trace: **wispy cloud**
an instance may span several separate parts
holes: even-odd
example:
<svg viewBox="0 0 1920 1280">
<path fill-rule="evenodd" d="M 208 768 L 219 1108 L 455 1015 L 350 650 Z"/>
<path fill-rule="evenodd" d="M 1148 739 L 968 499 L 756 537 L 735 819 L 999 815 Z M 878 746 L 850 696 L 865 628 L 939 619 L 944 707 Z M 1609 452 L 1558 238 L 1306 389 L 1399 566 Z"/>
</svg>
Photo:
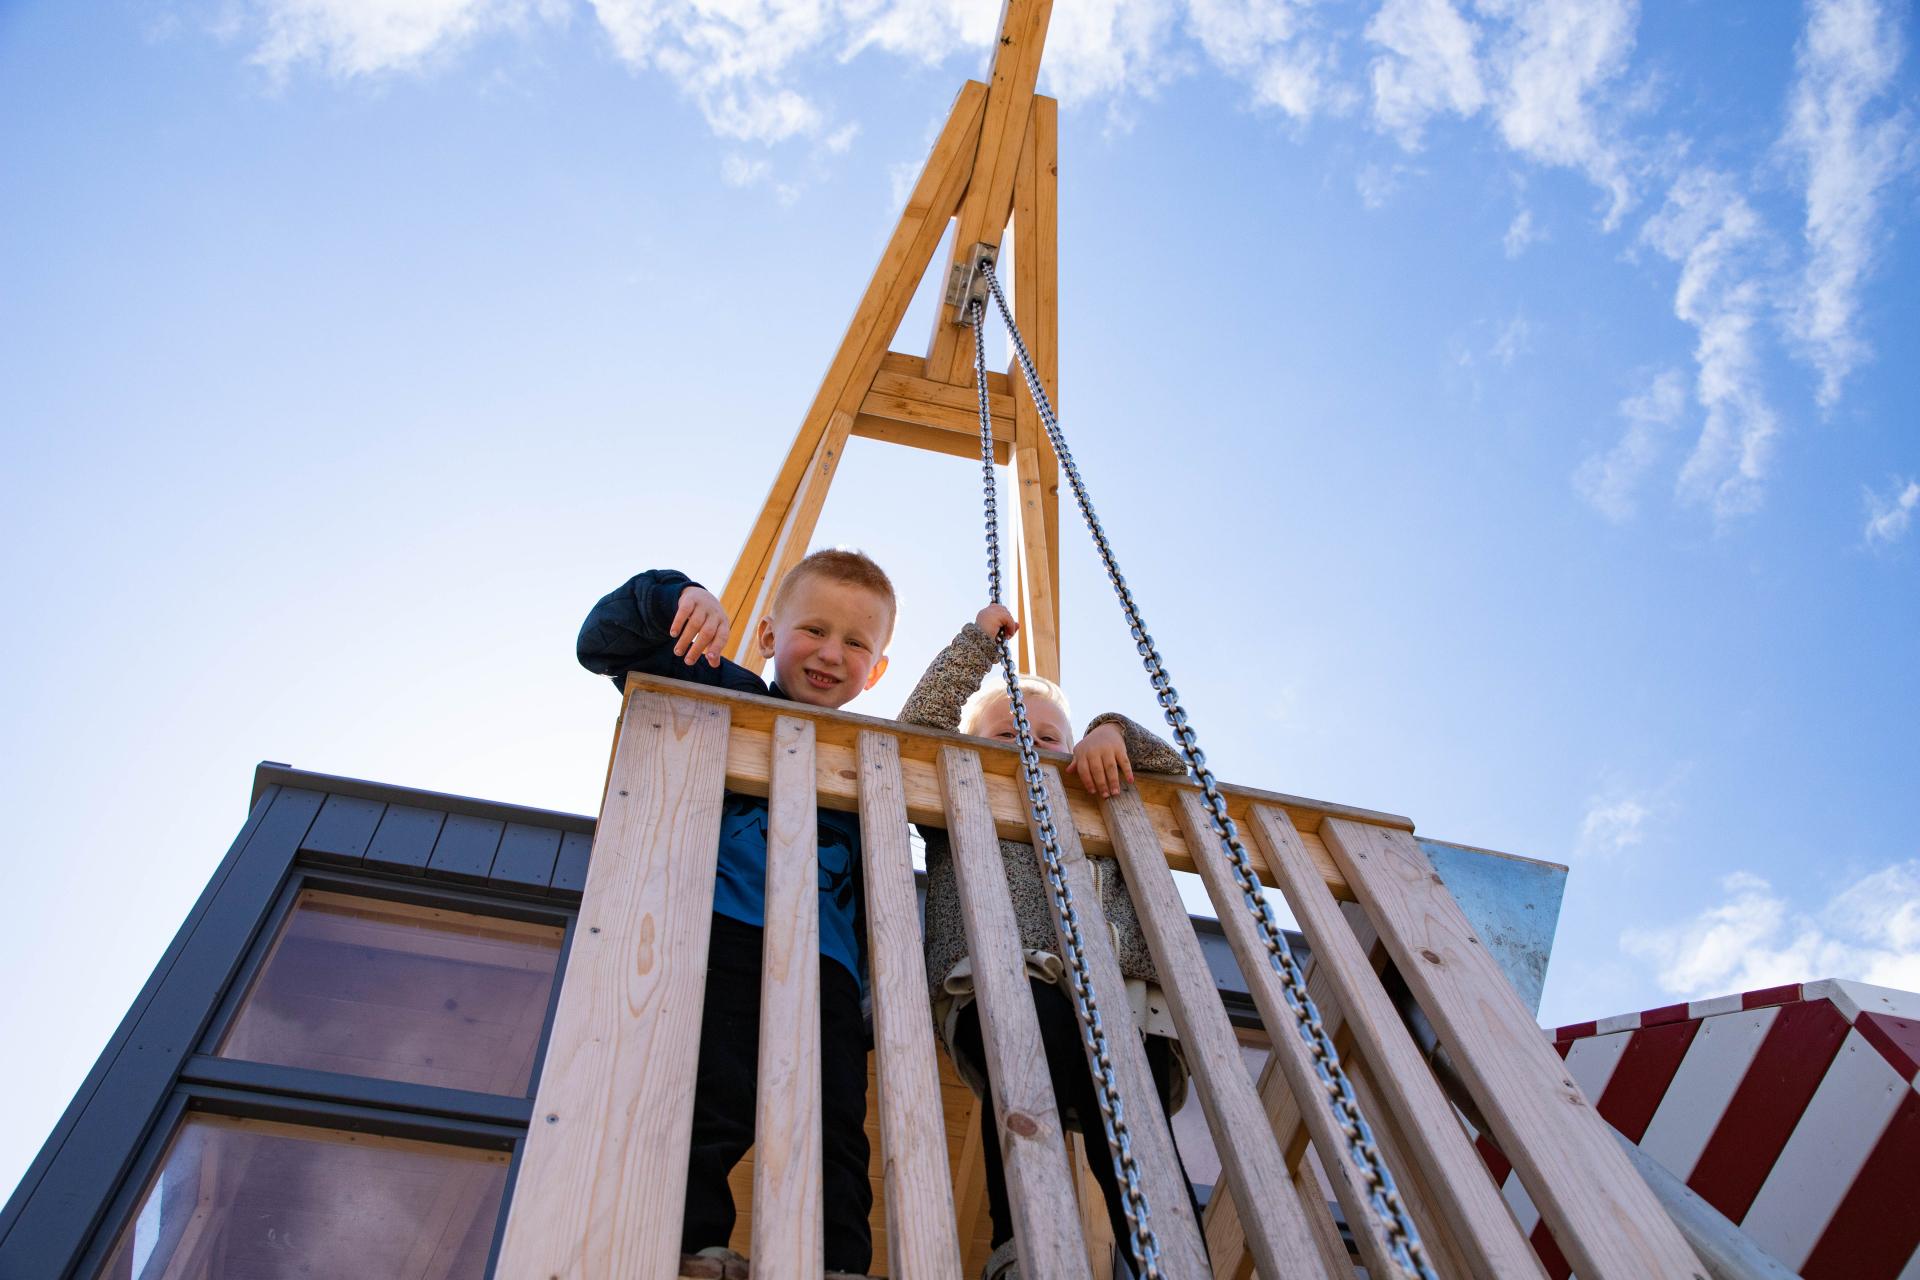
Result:
<svg viewBox="0 0 1920 1280">
<path fill-rule="evenodd" d="M 1892 544 L 1906 535 L 1916 509 L 1920 504 L 1920 482 L 1909 478 L 1903 485 L 1897 479 L 1889 493 L 1883 496 L 1868 489 L 1863 491 L 1869 515 L 1862 535 L 1868 546 Z"/>
<path fill-rule="evenodd" d="M 1795 77 L 1789 96 L 1789 123 L 1781 142 L 1804 181 L 1807 264 L 1791 321 L 1792 331 L 1820 374 L 1819 403 L 1828 408 L 1839 400 L 1845 379 L 1870 352 L 1858 329 L 1859 292 L 1877 247 L 1880 199 L 1884 186 L 1911 162 L 1912 131 L 1906 110 L 1881 101 L 1892 85 L 1904 51 L 1898 16 L 1876 0 L 1813 0 L 1796 53 Z"/>
<path fill-rule="evenodd" d="M 485 35 L 524 28 L 533 21 L 563 21 L 568 7 L 565 0 L 417 0 L 407 3 L 372 0 L 264 0 L 258 6 L 258 41 L 251 59 L 276 77 L 283 77 L 298 64 L 313 63 L 336 75 L 348 77 L 419 69 L 435 57 Z"/>
<path fill-rule="evenodd" d="M 1686 410 L 1688 381 L 1680 370 L 1670 369 L 1657 373 L 1646 390 L 1623 401 L 1618 410 L 1627 425 L 1617 443 L 1605 453 L 1589 456 L 1574 473 L 1574 489 L 1603 515 L 1616 522 L 1625 522 L 1635 514 L 1638 488 L 1656 461 L 1665 441 Z"/>
<path fill-rule="evenodd" d="M 1379 127 L 1395 136 L 1408 150 L 1419 146 L 1427 120 L 1444 111 L 1466 118 L 1478 112 L 1488 99 L 1477 56 L 1478 30 L 1449 0 L 1386 0 L 1365 29 L 1365 37 L 1383 51 L 1370 66 L 1373 118 Z"/>
<path fill-rule="evenodd" d="M 1664 206 L 1644 227 L 1641 240 L 1681 266 L 1673 307 L 1676 316 L 1696 329 L 1696 396 L 1706 415 L 1700 435 L 1679 476 L 1681 497 L 1705 504 L 1720 521 L 1756 509 L 1760 502 L 1778 420 L 1763 391 L 1755 330 L 1763 300 L 1757 258 L 1764 237 L 1760 219 L 1726 173 L 1694 168 L 1681 175 L 1669 191 Z"/>
<path fill-rule="evenodd" d="M 1620 943 L 1627 953 L 1653 965 L 1661 987 L 1677 996 L 1700 997 L 1817 978 L 1838 977 L 1904 989 L 1920 989 L 1920 860 L 1886 866 L 1847 885 L 1816 910 L 1797 910 L 1763 877 L 1739 871 L 1722 880 L 1723 899 L 1678 925 L 1624 931 Z"/>
<path fill-rule="evenodd" d="M 1517 259 L 1531 246 L 1546 239 L 1545 233 L 1536 227 L 1531 209 L 1523 207 L 1516 213 L 1503 238 L 1503 248 L 1507 259 Z"/>
<path fill-rule="evenodd" d="M 1516 313 L 1504 327 L 1490 349 L 1489 355 L 1503 366 L 1510 366 L 1518 356 L 1529 350 L 1533 331 L 1531 323 L 1523 313 Z"/>
<path fill-rule="evenodd" d="M 1644 842 L 1648 820 L 1654 816 L 1654 808 L 1646 798 L 1632 794 L 1616 793 L 1592 799 L 1583 818 L 1577 849 L 1582 856 L 1614 854 Z"/>
</svg>

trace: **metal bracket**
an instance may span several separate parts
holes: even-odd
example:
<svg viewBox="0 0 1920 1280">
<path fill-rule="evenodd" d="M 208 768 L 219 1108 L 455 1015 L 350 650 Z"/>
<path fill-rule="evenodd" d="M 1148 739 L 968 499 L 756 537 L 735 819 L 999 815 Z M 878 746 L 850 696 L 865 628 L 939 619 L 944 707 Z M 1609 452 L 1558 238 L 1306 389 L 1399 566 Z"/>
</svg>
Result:
<svg viewBox="0 0 1920 1280">
<path fill-rule="evenodd" d="M 983 260 L 990 265 L 997 265 L 998 248 L 996 244 L 982 242 L 975 244 L 965 258 L 952 264 L 945 297 L 945 305 L 955 308 L 956 312 L 952 322 L 958 324 L 968 323 L 970 303 L 976 299 L 985 304 L 990 296 L 986 278 L 978 268 Z"/>
</svg>

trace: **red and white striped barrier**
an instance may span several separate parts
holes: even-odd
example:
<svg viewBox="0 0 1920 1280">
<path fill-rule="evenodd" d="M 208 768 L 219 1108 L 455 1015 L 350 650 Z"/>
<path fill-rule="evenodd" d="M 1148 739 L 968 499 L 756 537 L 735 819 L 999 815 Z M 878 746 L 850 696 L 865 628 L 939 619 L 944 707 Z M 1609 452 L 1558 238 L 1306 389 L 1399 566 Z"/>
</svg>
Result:
<svg viewBox="0 0 1920 1280">
<path fill-rule="evenodd" d="M 1732 1221 L 1776 1259 L 1808 1280 L 1920 1280 L 1920 996 L 1838 979 L 1773 988 L 1565 1026 L 1549 1033 L 1573 1077 L 1606 1120 Z M 1566 1280 L 1571 1271 L 1503 1155 L 1482 1135 L 1477 1146 L 1553 1280 Z"/>
</svg>

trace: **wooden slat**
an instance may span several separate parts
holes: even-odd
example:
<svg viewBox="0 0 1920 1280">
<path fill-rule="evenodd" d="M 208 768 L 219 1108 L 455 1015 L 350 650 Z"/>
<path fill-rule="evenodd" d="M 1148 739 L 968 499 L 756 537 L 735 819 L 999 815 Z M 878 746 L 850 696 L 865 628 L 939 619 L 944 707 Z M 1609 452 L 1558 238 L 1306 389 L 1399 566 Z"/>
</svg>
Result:
<svg viewBox="0 0 1920 1280">
<path fill-rule="evenodd" d="M 677 1271 L 724 776 L 729 710 L 710 702 L 637 691 L 628 696 L 612 780 L 599 819 L 586 884 L 496 1272 L 499 1276 L 577 1277 L 620 1275 L 652 1280 Z"/>
<path fill-rule="evenodd" d="M 1058 409 L 1057 103 L 1049 97 L 1035 96 L 1016 176 L 1013 223 L 1015 249 L 1013 302 L 1016 319 L 1052 403 Z M 1023 386 L 1015 394 L 1015 469 L 1026 558 L 1037 566 L 1024 587 L 1023 635 L 1033 630 L 1037 673 L 1057 681 L 1060 624 L 1059 467 L 1031 397 Z M 1021 377 L 1017 362 L 1008 375 L 1010 382 Z"/>
<path fill-rule="evenodd" d="M 1418 1167 L 1437 1214 L 1444 1216 L 1474 1275 L 1523 1276 L 1538 1274 L 1537 1256 L 1515 1227 L 1493 1183 L 1420 1054 L 1336 902 L 1324 888 L 1289 817 L 1271 806 L 1254 806 L 1250 832 L 1263 849 L 1275 880 L 1312 948 L 1317 968 L 1330 984 L 1347 1027 L 1401 1130 L 1410 1162 Z"/>
<path fill-rule="evenodd" d="M 1008 0 L 1002 15 L 977 151 L 965 200 L 958 210 L 950 264 L 961 262 L 976 242 L 1000 243 L 1010 218 L 1017 161 L 1026 130 L 1051 10 L 1051 0 Z M 971 343 L 956 320 L 956 309 L 943 305 L 936 307 L 935 329 L 927 353 L 927 377 L 960 385 L 971 385 L 973 374 Z"/>
<path fill-rule="evenodd" d="M 893 736 L 866 730 L 859 736 L 860 816 L 882 1147 L 885 1168 L 889 1274 L 895 1280 L 958 1280 L 960 1253 L 942 1112 L 938 1063 L 926 1001 L 927 981 L 898 748 Z"/>
<path fill-rule="evenodd" d="M 1312 1231 L 1293 1198 L 1284 1156 L 1265 1117 L 1210 970 L 1137 792 L 1129 787 L 1102 805 L 1120 864 L 1180 1036 L 1223 1170 L 1241 1194 L 1268 1208 L 1247 1222 L 1248 1240 L 1266 1275 L 1300 1275 L 1299 1262 L 1313 1253 Z"/>
<path fill-rule="evenodd" d="M 813 793 L 813 725 L 802 718 L 780 717 L 774 727 L 766 873 L 755 1152 L 753 1247 L 756 1273 L 764 1280 L 805 1280 L 820 1273 L 823 1263 L 822 1108 L 821 1097 L 817 819 Z"/>
<path fill-rule="evenodd" d="M 1272 1043 L 1273 1052 L 1315 1146 L 1326 1155 L 1327 1174 L 1371 1276 L 1388 1277 L 1402 1275 L 1385 1241 L 1384 1230 L 1348 1156 L 1346 1139 L 1320 1089 L 1312 1057 L 1304 1043 L 1260 933 L 1222 854 L 1210 851 L 1197 859 L 1197 866 Z M 1210 817 L 1197 795 L 1190 793 L 1181 796 L 1180 813 L 1190 844 L 1197 848 L 1213 840 Z"/>
<path fill-rule="evenodd" d="M 1024 840 L 1026 814 L 1024 792 L 1017 781 L 1019 754 L 1008 744 L 930 729 L 904 729 L 890 721 L 847 712 L 797 708 L 792 702 L 634 674 L 628 676 L 627 688 L 662 691 L 728 706 L 734 718 L 728 765 L 729 787 L 749 794 L 766 795 L 769 783 L 767 744 L 774 717 L 784 714 L 804 715 L 816 725 L 817 796 L 821 806 L 851 812 L 858 808 L 856 740 L 861 730 L 874 729 L 898 735 L 910 820 L 940 825 L 942 800 L 936 759 L 939 749 L 954 744 L 978 752 L 985 768 L 990 807 L 1004 836 Z M 1352 895 L 1311 829 L 1331 814 L 1408 829 L 1408 820 L 1393 815 L 1239 786 L 1222 785 L 1234 817 L 1244 822 L 1253 803 L 1273 803 L 1285 809 L 1302 831 L 1302 839 L 1332 893 L 1344 900 Z M 1185 836 L 1173 807 L 1178 795 L 1195 792 L 1193 785 L 1170 777 L 1141 775 L 1136 783 L 1172 868 L 1193 871 Z M 1072 820 L 1091 856 L 1112 856 L 1112 846 L 1098 803 L 1074 782 L 1068 783 Z M 1069 756 L 1042 751 L 1043 760 L 1065 765 Z M 1252 850 L 1256 868 L 1265 876 L 1264 856 Z M 565 843 L 560 862 L 568 863 Z"/>
<path fill-rule="evenodd" d="M 1014 399 L 1025 391 L 1017 391 L 1009 375 L 990 369 L 986 378 L 991 402 L 991 410 L 996 417 L 1009 416 L 1013 411 Z M 882 358 L 879 370 L 880 374 L 900 374 L 926 381 L 924 377 L 926 362 L 923 354 L 912 354 L 889 350 Z M 959 389 L 962 395 L 973 395 L 970 382 L 967 387 Z"/>
<path fill-rule="evenodd" d="M 1411 836 L 1336 819 L 1323 824 L 1322 836 L 1382 934 L 1382 940 L 1440 1036 L 1493 1130 L 1494 1139 L 1518 1170 L 1567 1259 L 1584 1280 L 1612 1277 L 1692 1277 L 1706 1274 L 1680 1234 L 1622 1153 L 1608 1126 L 1583 1095 Z"/>
<path fill-rule="evenodd" d="M 977 395 L 971 385 L 960 387 L 927 379 L 917 374 L 892 371 L 883 366 L 859 406 L 860 413 L 910 423 L 919 423 L 978 440 L 979 429 Z M 989 407 L 995 441 L 1012 442 L 1014 430 L 1015 399 L 1012 395 L 989 392 Z"/>
<path fill-rule="evenodd" d="M 938 427 L 872 416 L 863 413 L 854 420 L 852 434 L 857 437 L 911 447 L 977 462 L 980 453 L 977 429 L 969 436 Z M 1012 460 L 1012 445 L 996 440 L 994 457 L 997 463 L 1004 465 Z"/>
<path fill-rule="evenodd" d="M 721 596 L 728 617 L 734 621 L 735 655 L 749 653 L 750 621 L 744 615 L 759 593 L 756 583 L 775 581 L 773 548 L 811 464 L 837 418 L 843 418 L 847 431 L 930 261 L 971 174 L 987 92 L 986 86 L 969 81 L 961 90 L 915 186 L 748 537 Z"/>
<path fill-rule="evenodd" d="M 1125 1113 L 1163 1263 L 1170 1275 L 1200 1275 L 1206 1268 L 1205 1250 L 1167 1122 L 1160 1108 L 1151 1069 L 1125 993 L 1125 981 L 1114 953 L 1112 935 L 1101 907 L 1099 889 L 1076 832 L 1068 823 L 1056 823 L 1055 836 L 1064 878 L 1080 918 L 1081 943 L 1100 1008 L 1121 1102 Z M 1069 810 L 1060 770 L 1047 764 L 1042 771 L 1050 805 L 1056 815 Z M 1064 922 L 1055 910 L 1054 922 L 1063 957 L 1071 954 Z M 1106 1156 L 1104 1138 L 1090 1119 L 1087 1126 L 1097 1131 L 1090 1146 L 1096 1159 Z M 1041 828 L 1030 817 L 1029 832 L 1037 856 L 1041 841 Z"/>
<path fill-rule="evenodd" d="M 984 779 L 976 752 L 948 747 L 939 753 L 948 831 L 977 994 L 985 1050 L 990 1067 L 1003 1163 L 1021 1258 L 1021 1273 L 1027 1280 L 1088 1279 L 1089 1273 L 1062 1133 L 992 814 L 986 804 Z"/>
</svg>

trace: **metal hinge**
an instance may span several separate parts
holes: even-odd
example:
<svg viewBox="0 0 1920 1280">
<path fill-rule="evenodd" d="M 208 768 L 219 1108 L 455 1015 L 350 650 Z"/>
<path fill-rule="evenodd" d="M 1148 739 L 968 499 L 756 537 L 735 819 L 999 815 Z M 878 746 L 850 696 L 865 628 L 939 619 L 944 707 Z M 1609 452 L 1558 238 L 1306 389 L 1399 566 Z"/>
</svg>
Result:
<svg viewBox="0 0 1920 1280">
<path fill-rule="evenodd" d="M 952 265 L 944 303 L 956 310 L 951 322 L 959 324 L 967 323 L 971 302 L 978 300 L 984 305 L 990 297 L 987 279 L 980 269 L 981 264 L 997 265 L 998 247 L 994 243 L 976 243 L 965 258 Z"/>
</svg>

